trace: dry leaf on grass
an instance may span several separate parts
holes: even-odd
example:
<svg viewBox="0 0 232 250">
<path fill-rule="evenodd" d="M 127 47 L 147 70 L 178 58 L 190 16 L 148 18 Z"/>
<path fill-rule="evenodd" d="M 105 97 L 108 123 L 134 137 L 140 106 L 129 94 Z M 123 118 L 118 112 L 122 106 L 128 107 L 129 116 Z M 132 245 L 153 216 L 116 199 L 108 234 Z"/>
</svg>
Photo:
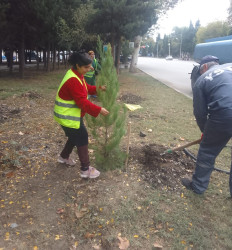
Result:
<svg viewBox="0 0 232 250">
<path fill-rule="evenodd" d="M 57 214 L 61 214 L 64 213 L 64 209 L 62 208 L 58 208 L 56 212 Z"/>
<path fill-rule="evenodd" d="M 75 214 L 78 219 L 83 217 L 87 212 L 88 214 L 88 208 L 82 208 L 82 209 L 78 211 L 77 209 L 75 212 Z"/>
<path fill-rule="evenodd" d="M 128 249 L 128 248 L 130 244 L 128 240 L 124 237 L 122 237 L 118 236 L 118 238 L 120 242 L 118 245 L 119 245 L 119 249 L 124 250 Z"/>
<path fill-rule="evenodd" d="M 89 239 L 90 238 L 94 238 L 95 236 L 95 234 L 92 234 L 88 232 L 85 234 L 85 238 Z"/>
<path fill-rule="evenodd" d="M 8 178 L 10 178 L 14 176 L 14 172 L 12 171 L 10 172 L 8 172 L 5 176 Z"/>
<path fill-rule="evenodd" d="M 99 245 L 94 245 L 93 247 L 92 245 L 93 249 L 100 250 L 101 248 L 101 246 Z"/>
<path fill-rule="evenodd" d="M 163 246 L 158 243 L 154 243 L 153 245 L 153 249 L 156 250 L 162 250 L 163 248 Z"/>
</svg>

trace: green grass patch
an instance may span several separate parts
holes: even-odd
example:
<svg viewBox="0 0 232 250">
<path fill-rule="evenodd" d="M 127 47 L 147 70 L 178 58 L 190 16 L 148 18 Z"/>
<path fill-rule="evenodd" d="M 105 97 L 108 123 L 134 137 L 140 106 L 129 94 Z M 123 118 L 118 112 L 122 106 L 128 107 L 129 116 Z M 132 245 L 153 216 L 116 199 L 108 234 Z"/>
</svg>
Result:
<svg viewBox="0 0 232 250">
<path fill-rule="evenodd" d="M 47 96 L 53 92 L 57 89 L 64 75 L 65 71 L 66 70 L 59 70 L 61 71 L 56 71 L 48 73 L 40 72 L 25 78 L 26 79 L 22 79 L 14 77 L 2 77 L 0 81 L 0 99 L 3 100 L 10 97 L 15 96 L 19 96 L 27 92 L 35 92 L 43 96 Z"/>
</svg>

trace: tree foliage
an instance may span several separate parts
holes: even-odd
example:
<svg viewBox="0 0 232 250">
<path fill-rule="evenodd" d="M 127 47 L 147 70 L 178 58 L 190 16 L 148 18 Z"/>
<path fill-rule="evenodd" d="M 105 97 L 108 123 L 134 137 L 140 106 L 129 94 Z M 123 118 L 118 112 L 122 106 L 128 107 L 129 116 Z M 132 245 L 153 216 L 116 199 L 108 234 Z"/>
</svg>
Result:
<svg viewBox="0 0 232 250">
<path fill-rule="evenodd" d="M 156 23 L 159 16 L 169 8 L 175 5 L 178 0 L 157 0 L 159 1 L 149 0 L 144 1 L 138 0 L 1 0 L 0 5 L 0 29 L 1 35 L 0 48 L 5 49 L 9 48 L 11 51 L 11 57 L 13 57 L 13 51 L 17 51 L 19 54 L 20 71 L 23 73 L 24 64 L 25 60 L 24 55 L 24 50 L 36 50 L 43 51 L 43 55 L 44 67 L 49 70 L 50 56 L 50 52 L 53 51 L 53 63 L 55 60 L 56 50 L 76 50 L 83 46 L 88 47 L 96 43 L 96 35 L 100 35 L 105 42 L 111 42 L 111 48 L 116 46 L 117 50 L 116 57 L 118 62 L 121 49 L 122 39 L 133 40 L 136 36 L 145 34 L 152 25 Z"/>
<path fill-rule="evenodd" d="M 96 118 L 89 116 L 86 117 L 88 125 L 90 128 L 94 138 L 97 142 L 95 148 L 95 160 L 96 164 L 100 169 L 105 170 L 120 168 L 123 166 L 126 155 L 120 149 L 120 142 L 122 137 L 125 133 L 125 126 L 126 108 L 117 102 L 117 97 L 119 89 L 119 84 L 116 71 L 114 65 L 113 58 L 111 54 L 111 46 L 108 44 L 106 52 L 103 48 L 102 42 L 99 39 L 98 44 L 98 52 L 100 56 L 101 66 L 101 70 L 98 76 L 97 81 L 97 89 L 99 86 L 106 85 L 107 89 L 105 92 L 101 91 L 98 92 L 98 97 L 103 107 L 107 109 L 110 113 L 106 116 L 100 116 Z"/>
<path fill-rule="evenodd" d="M 94 15 L 89 17 L 89 30 L 93 32 L 97 32 L 106 35 L 110 35 L 111 46 L 117 45 L 116 60 L 116 64 L 118 67 L 120 53 L 121 49 L 121 41 L 122 37 L 132 40 L 137 36 L 140 36 L 145 34 L 151 26 L 157 22 L 159 14 L 166 8 L 172 4 L 177 2 L 177 0 L 162 0 L 158 1 L 150 0 L 145 1 L 137 0 L 94 0 L 94 6 L 97 10 Z"/>
<path fill-rule="evenodd" d="M 208 25 L 204 27 L 200 27 L 196 35 L 196 43 L 201 43 L 205 42 L 205 40 L 210 38 L 226 36 L 229 35 L 230 29 L 230 28 L 227 22 L 219 21 L 215 21 L 217 22 L 212 22 L 208 24 Z"/>
<path fill-rule="evenodd" d="M 230 0 L 230 5 L 228 9 L 228 22 L 230 26 L 230 34 L 232 34 L 232 1 Z"/>
<path fill-rule="evenodd" d="M 59 21 L 56 25 L 57 30 L 58 42 L 59 45 L 67 50 L 77 50 L 81 48 L 86 41 L 90 42 L 97 39 L 97 36 L 91 34 L 86 31 L 86 22 L 87 24 L 86 17 L 89 15 L 93 14 L 95 11 L 92 4 L 81 4 L 79 7 L 72 11 L 72 15 L 69 15 L 69 18 L 59 17 Z"/>
</svg>

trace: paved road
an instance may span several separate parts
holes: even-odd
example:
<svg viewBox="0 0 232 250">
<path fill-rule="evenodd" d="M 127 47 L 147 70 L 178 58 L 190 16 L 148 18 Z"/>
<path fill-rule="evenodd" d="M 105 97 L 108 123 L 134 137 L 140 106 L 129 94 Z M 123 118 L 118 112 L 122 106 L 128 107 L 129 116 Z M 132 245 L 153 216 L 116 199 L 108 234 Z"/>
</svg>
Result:
<svg viewBox="0 0 232 250">
<path fill-rule="evenodd" d="M 192 98 L 192 92 L 191 87 L 190 74 L 189 74 L 192 70 L 194 63 L 195 65 L 197 64 L 193 61 L 183 61 L 175 60 L 168 61 L 164 59 L 160 59 L 148 57 L 139 57 L 138 61 L 138 65 L 137 65 L 139 69 L 155 78 L 168 86 L 185 95 L 191 98 Z"/>
</svg>

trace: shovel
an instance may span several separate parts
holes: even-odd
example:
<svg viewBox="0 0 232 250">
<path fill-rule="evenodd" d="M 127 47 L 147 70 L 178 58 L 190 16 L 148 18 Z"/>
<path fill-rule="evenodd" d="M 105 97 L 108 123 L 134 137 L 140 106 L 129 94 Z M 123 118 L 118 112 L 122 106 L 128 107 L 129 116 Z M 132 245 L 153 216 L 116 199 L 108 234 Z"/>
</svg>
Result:
<svg viewBox="0 0 232 250">
<path fill-rule="evenodd" d="M 161 155 L 161 156 L 168 153 L 173 153 L 175 151 L 181 150 L 188 147 L 193 145 L 198 144 L 201 142 L 201 138 L 199 139 L 194 141 L 186 144 L 182 146 L 177 147 L 172 149 L 168 149 L 159 155 Z"/>
</svg>

